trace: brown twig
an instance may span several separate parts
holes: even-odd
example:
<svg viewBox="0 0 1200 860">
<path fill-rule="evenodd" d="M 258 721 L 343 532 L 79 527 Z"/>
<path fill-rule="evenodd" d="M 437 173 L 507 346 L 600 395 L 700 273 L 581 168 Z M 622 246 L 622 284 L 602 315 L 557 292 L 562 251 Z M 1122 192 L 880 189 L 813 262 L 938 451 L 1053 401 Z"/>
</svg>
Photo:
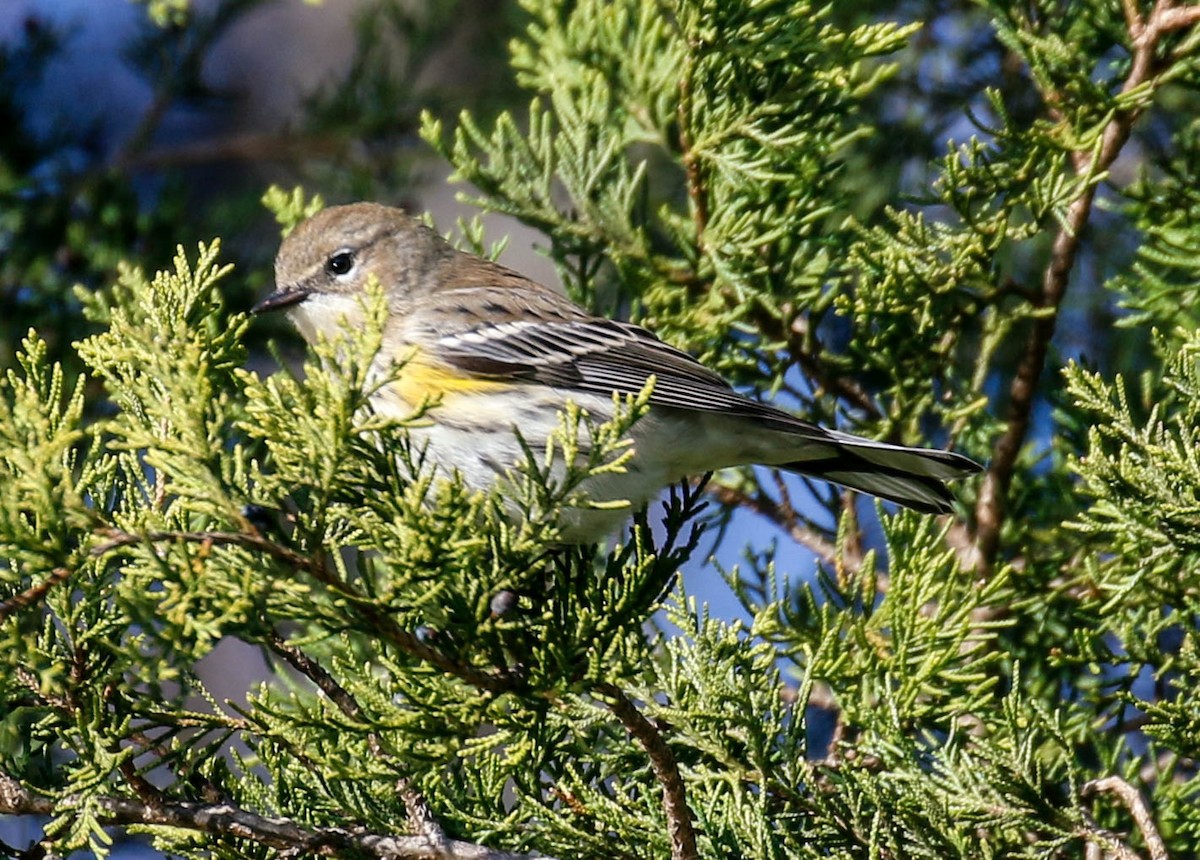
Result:
<svg viewBox="0 0 1200 860">
<path fill-rule="evenodd" d="M 1043 313 L 1034 320 L 1010 388 L 1005 430 L 997 442 L 975 509 L 977 528 L 973 561 L 975 568 L 987 574 L 994 563 L 1005 514 L 1006 497 L 1011 483 L 1016 460 L 1027 436 L 1038 386 L 1068 284 L 1093 207 L 1099 177 L 1109 169 L 1127 141 L 1143 109 L 1136 107 L 1114 114 L 1103 131 L 1097 148 L 1074 153 L 1073 159 L 1076 172 L 1089 178 L 1079 196 L 1068 206 L 1063 222 L 1053 241 L 1049 263 L 1043 274 L 1038 304 Z M 1120 90 L 1123 95 L 1149 82 L 1155 73 L 1155 51 L 1164 33 L 1200 22 L 1199 8 L 1173 9 L 1169 0 L 1158 0 L 1144 24 L 1130 0 L 1126 0 L 1125 12 L 1133 49 L 1130 71 Z M 1058 102 L 1056 94 L 1047 93 L 1046 102 L 1052 106 Z"/>
<path fill-rule="evenodd" d="M 294 568 L 319 575 L 324 567 L 316 560 L 255 533 L 244 532 L 190 531 L 166 530 L 136 534 L 110 528 L 102 533 L 107 540 L 93 547 L 89 553 L 94 557 L 100 557 L 119 548 L 166 542 L 195 543 L 218 545 L 233 545 L 260 551 Z"/>
<path fill-rule="evenodd" d="M 1074 834 L 1085 841 L 1085 860 L 1144 860 L 1136 852 L 1123 842 L 1119 835 L 1097 825 L 1085 811 L 1084 816 L 1085 826 L 1077 828 Z"/>
<path fill-rule="evenodd" d="M 52 570 L 45 580 L 31 587 L 0 602 L 0 624 L 4 621 L 14 612 L 27 608 L 44 597 L 52 588 L 68 579 L 72 572 L 64 567 L 59 567 Z"/>
<path fill-rule="evenodd" d="M 277 633 L 272 632 L 267 639 L 267 644 L 274 653 L 307 678 L 332 702 L 347 716 L 355 720 L 363 719 L 363 711 L 357 700 L 329 674 L 323 666 L 300 649 L 292 645 Z"/>
<path fill-rule="evenodd" d="M 699 856 L 690 808 L 687 804 L 686 791 L 675 757 L 656 726 L 645 717 L 622 691 L 613 684 L 603 683 L 596 688 L 596 692 L 609 700 L 608 707 L 626 729 L 642 747 L 649 758 L 656 778 L 662 787 L 663 801 L 672 847 L 672 860 L 698 860 Z"/>
<path fill-rule="evenodd" d="M 1193 5 L 1180 8 L 1170 7 L 1163 3 L 1161 9 L 1157 9 L 1157 26 L 1164 32 L 1181 29 L 1200 23 L 1200 6 Z"/>
<path fill-rule="evenodd" d="M 1135 39 L 1141 36 L 1144 26 L 1144 22 L 1138 8 L 1137 0 L 1122 0 L 1122 8 L 1126 23 L 1127 32 Z"/>
<path fill-rule="evenodd" d="M 714 483 L 709 485 L 708 491 L 722 504 L 744 508 L 765 518 L 788 533 L 792 539 L 812 552 L 825 564 L 834 564 L 838 558 L 837 548 L 833 543 L 817 531 L 805 525 L 794 511 L 786 512 L 779 503 L 762 493 L 749 494 L 731 487 Z"/>
<path fill-rule="evenodd" d="M 298 854 L 325 856 L 357 856 L 394 860 L 529 860 L 537 855 L 508 853 L 474 843 L 448 839 L 437 845 L 423 834 L 396 836 L 338 827 L 312 828 L 285 818 L 264 817 L 226 804 L 205 804 L 189 802 L 169 802 L 152 805 L 122 797 L 97 797 L 74 794 L 53 798 L 38 796 L 8 775 L 0 773 L 0 814 L 51 816 L 86 803 L 102 824 L 116 826 L 135 825 L 184 829 L 217 837 L 233 837 Z"/>
<path fill-rule="evenodd" d="M 167 61 L 164 68 L 154 76 L 155 86 L 152 100 L 132 131 L 112 158 L 112 167 L 123 171 L 151 142 L 180 93 L 202 66 L 205 54 L 252 5 L 243 3 L 216 4 L 211 14 L 196 17 L 189 28 L 188 37 L 177 55 L 171 56 L 169 47 L 164 47 L 161 54 Z"/>
<path fill-rule="evenodd" d="M 267 133 L 245 133 L 222 138 L 189 143 L 171 147 L 158 148 L 128 155 L 122 166 L 127 171 L 157 170 L 236 161 L 281 161 L 306 157 L 330 156 L 344 148 L 346 142 L 333 136 L 301 137 L 291 134 Z"/>
<path fill-rule="evenodd" d="M 803 342 L 809 331 L 809 319 L 798 313 L 784 329 L 781 321 L 764 312 L 758 316 L 758 323 L 777 338 L 786 342 L 789 356 L 799 366 L 806 376 L 818 385 L 862 412 L 873 420 L 883 417 L 881 411 L 870 395 L 856 380 L 830 372 L 825 366 L 818 352 L 807 349 Z M 820 341 L 814 337 L 812 341 L 820 347 Z"/>
<path fill-rule="evenodd" d="M 1131 814 L 1143 838 L 1152 860 L 1168 860 L 1168 855 L 1164 841 L 1159 833 L 1149 808 L 1140 792 L 1133 786 L 1119 776 L 1111 776 L 1085 783 L 1080 794 L 1084 797 L 1100 793 L 1110 793 L 1118 797 Z"/>
<path fill-rule="evenodd" d="M 441 851 L 449 842 L 447 835 L 423 796 L 411 783 L 407 778 L 401 777 L 397 782 L 397 790 L 405 806 L 409 824 L 414 833 L 424 837 Z"/>
<path fill-rule="evenodd" d="M 75 714 L 72 705 L 66 698 L 47 694 L 42 691 L 39 679 L 28 669 L 24 666 L 17 666 L 14 670 L 14 675 L 21 685 L 29 689 L 36 698 L 55 709 L 72 716 Z"/>
</svg>

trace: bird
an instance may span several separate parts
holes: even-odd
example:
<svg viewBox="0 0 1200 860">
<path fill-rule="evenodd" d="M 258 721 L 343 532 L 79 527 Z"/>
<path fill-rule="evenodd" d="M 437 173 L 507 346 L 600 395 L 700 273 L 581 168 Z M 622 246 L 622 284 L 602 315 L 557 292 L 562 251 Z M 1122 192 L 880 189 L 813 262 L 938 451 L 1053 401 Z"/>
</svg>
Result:
<svg viewBox="0 0 1200 860">
<path fill-rule="evenodd" d="M 598 543 L 664 488 L 687 477 L 754 463 L 821 479 L 929 514 L 952 513 L 954 498 L 946 483 L 981 471 L 980 464 L 947 450 L 901 446 L 827 429 L 737 391 L 717 373 L 637 324 L 594 315 L 555 290 L 500 264 L 454 247 L 431 227 L 400 209 L 368 201 L 325 208 L 298 225 L 281 243 L 275 263 L 275 290 L 251 308 L 254 313 L 283 310 L 310 344 L 365 325 L 364 297 L 372 276 L 380 283 L 387 308 L 375 376 L 395 366 L 395 375 L 371 395 L 371 405 L 379 415 L 403 420 L 423 411 L 408 433 L 446 476 L 456 471 L 467 486 L 485 491 L 527 458 L 523 443 L 538 451 L 559 425 L 559 415 L 569 400 L 598 422 L 612 417 L 615 395 L 638 395 L 653 376 L 648 412 L 629 430 L 634 452 L 624 469 L 588 477 L 579 488 L 592 502 L 628 502 L 628 506 L 578 507 L 563 511 L 557 540 L 569 544 Z"/>
</svg>

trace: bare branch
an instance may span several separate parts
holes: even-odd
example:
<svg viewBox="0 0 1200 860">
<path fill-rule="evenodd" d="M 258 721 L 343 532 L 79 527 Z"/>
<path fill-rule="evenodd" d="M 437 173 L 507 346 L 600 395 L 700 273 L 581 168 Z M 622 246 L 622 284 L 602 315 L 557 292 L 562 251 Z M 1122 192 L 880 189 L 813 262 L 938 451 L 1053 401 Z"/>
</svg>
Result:
<svg viewBox="0 0 1200 860">
<path fill-rule="evenodd" d="M 656 726 L 647 719 L 621 690 L 612 684 L 604 683 L 595 688 L 597 693 L 611 700 L 607 706 L 647 753 L 654 773 L 663 790 L 663 800 L 672 846 L 672 860 L 698 860 L 699 856 L 690 808 L 687 804 L 686 791 L 675 757 Z"/>
<path fill-rule="evenodd" d="M 1110 793 L 1117 796 L 1133 817 L 1150 854 L 1151 860 L 1168 860 L 1168 855 L 1164 841 L 1158 831 L 1149 808 L 1142 794 L 1133 786 L 1119 776 L 1110 776 L 1085 783 L 1081 792 L 1084 797 L 1099 793 Z"/>
<path fill-rule="evenodd" d="M 262 816 L 227 804 L 204 804 L 188 802 L 161 802 L 153 805 L 121 797 L 90 797 L 85 800 L 97 813 L 102 824 L 117 826 L 137 825 L 184 829 L 219 837 L 233 837 L 292 852 L 334 857 L 352 855 L 390 860 L 528 860 L 539 855 L 509 853 L 474 843 L 448 839 L 435 843 L 425 835 L 396 836 L 338 827 L 309 828 L 289 819 Z M 49 816 L 86 803 L 81 795 L 69 795 L 53 799 L 36 795 L 7 774 L 0 774 L 0 814 Z"/>
<path fill-rule="evenodd" d="M 709 486 L 708 491 L 722 504 L 741 507 L 760 515 L 788 533 L 793 540 L 812 551 L 823 563 L 834 564 L 837 560 L 838 555 L 836 546 L 818 531 L 805 525 L 794 511 L 788 512 L 781 505 L 762 493 L 750 494 L 730 487 L 714 483 Z"/>
<path fill-rule="evenodd" d="M 1192 5 L 1187 7 L 1177 8 L 1162 8 L 1156 11 L 1156 24 L 1159 30 L 1163 32 L 1180 29 L 1200 23 L 1200 6 Z"/>
<path fill-rule="evenodd" d="M 157 170 L 235 161 L 253 162 L 258 161 L 283 161 L 311 157 L 332 156 L 346 147 L 346 141 L 331 136 L 305 137 L 292 134 L 264 133 L 247 133 L 217 139 L 194 142 L 166 148 L 158 148 L 127 155 L 123 167 L 129 171 Z"/>
<path fill-rule="evenodd" d="M 1127 30 L 1135 39 L 1140 37 L 1143 31 L 1144 23 L 1137 4 L 1137 0 L 1122 0 L 1122 5 L 1123 11 L 1126 21 Z"/>
</svg>

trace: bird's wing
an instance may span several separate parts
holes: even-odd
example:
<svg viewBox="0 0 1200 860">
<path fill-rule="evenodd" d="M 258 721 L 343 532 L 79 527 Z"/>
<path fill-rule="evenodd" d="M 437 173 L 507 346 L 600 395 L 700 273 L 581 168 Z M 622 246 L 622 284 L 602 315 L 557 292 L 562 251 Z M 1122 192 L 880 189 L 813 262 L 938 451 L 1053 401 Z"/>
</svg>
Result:
<svg viewBox="0 0 1200 860">
<path fill-rule="evenodd" d="M 607 395 L 640 393 L 651 375 L 656 378 L 650 401 L 656 405 L 756 418 L 793 433 L 810 433 L 824 439 L 826 432 L 783 411 L 740 395 L 726 381 L 687 354 L 667 344 L 640 326 L 591 316 L 562 297 L 544 290 L 467 288 L 440 292 L 419 315 L 424 317 L 422 339 L 436 357 L 459 372 L 490 379 L 543 384 L 569 390 Z"/>
<path fill-rule="evenodd" d="M 779 462 L 782 468 L 820 477 L 927 512 L 944 513 L 952 509 L 953 496 L 943 482 L 978 472 L 978 464 L 953 452 L 893 445 L 829 431 L 738 393 L 720 376 L 638 326 L 592 316 L 560 296 L 521 280 L 506 283 L 504 289 L 472 287 L 440 291 L 413 315 L 421 345 L 453 372 L 480 379 L 549 385 L 562 389 L 603 395 L 640 393 L 652 374 L 656 380 L 650 399 L 656 405 L 753 419 L 757 426 L 782 431 L 792 437 L 787 449 L 798 457 L 794 462 Z"/>
</svg>

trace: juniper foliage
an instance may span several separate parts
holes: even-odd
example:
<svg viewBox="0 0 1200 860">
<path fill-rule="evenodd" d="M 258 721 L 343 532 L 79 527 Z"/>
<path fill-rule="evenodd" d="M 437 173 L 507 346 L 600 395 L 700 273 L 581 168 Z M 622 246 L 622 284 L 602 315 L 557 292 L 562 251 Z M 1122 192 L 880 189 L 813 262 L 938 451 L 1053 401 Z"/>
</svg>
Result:
<svg viewBox="0 0 1200 860">
<path fill-rule="evenodd" d="M 711 495 L 683 485 L 605 547 L 556 546 L 556 519 L 588 474 L 623 467 L 648 395 L 626 399 L 604 426 L 569 408 L 553 446 L 535 451 L 490 495 L 433 474 L 405 428 L 371 413 L 367 368 L 380 343 L 381 295 L 368 297 L 365 328 L 314 348 L 300 371 L 247 371 L 246 316 L 225 308 L 217 244 L 203 245 L 153 277 L 127 266 L 110 292 L 81 299 L 103 332 L 78 343 L 78 356 L 108 393 L 97 420 L 84 420 L 86 380 L 73 387 L 31 332 L 0 400 L 0 637 L 0 811 L 47 815 L 45 850 L 106 849 L 112 824 L 148 834 L 160 850 L 187 857 L 339 853 L 384 857 L 553 855 L 559 857 L 1196 857 L 1198 719 L 1197 438 L 1200 380 L 1192 292 L 1198 273 L 1196 84 L 1200 68 L 1200 12 L 1170 3 L 984 3 L 952 20 L 996 67 L 962 82 L 960 135 L 906 180 L 920 196 L 881 195 L 870 171 L 898 126 L 892 99 L 911 88 L 922 24 L 882 23 L 804 1 L 523 1 L 529 24 L 510 52 L 529 112 L 424 123 L 423 135 L 471 187 L 465 199 L 539 228 L 574 299 L 647 324 L 751 392 L 884 439 L 951 444 L 990 463 L 955 516 L 932 520 L 761 471 L 717 476 Z M 788 569 L 759 547 L 730 576 L 748 620 L 720 620 L 692 599 L 679 572 L 701 547 L 700 525 L 727 526 L 729 509 L 746 511 L 814 554 L 811 570 Z M 279 671 L 238 704 L 214 699 L 196 666 L 229 638 L 260 648 Z M 308 197 L 275 191 L 269 199 L 286 228 L 311 207 Z M 1061 357 L 1102 343 L 1098 364 Z M 946 110 L 943 100 L 913 98 L 914 110 Z M 1104 321 L 1105 332 L 1078 331 L 1080 318 Z"/>
</svg>

